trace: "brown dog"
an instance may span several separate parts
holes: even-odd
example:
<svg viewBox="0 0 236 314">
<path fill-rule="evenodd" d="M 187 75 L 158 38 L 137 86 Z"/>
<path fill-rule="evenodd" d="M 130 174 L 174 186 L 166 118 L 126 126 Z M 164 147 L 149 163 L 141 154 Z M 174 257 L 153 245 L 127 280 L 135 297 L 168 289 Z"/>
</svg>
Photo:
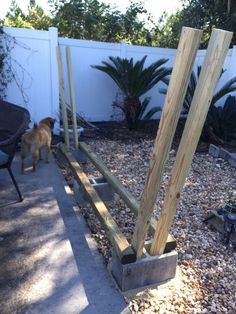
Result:
<svg viewBox="0 0 236 314">
<path fill-rule="evenodd" d="M 48 126 L 51 130 L 53 130 L 55 122 L 56 122 L 56 119 L 50 118 L 51 117 L 47 117 L 43 119 L 38 123 L 40 124 L 44 124 Z"/>
<path fill-rule="evenodd" d="M 22 135 L 21 142 L 21 169 L 22 175 L 24 172 L 24 161 L 30 153 L 32 154 L 33 162 L 33 167 L 32 171 L 36 171 L 36 165 L 39 159 L 41 159 L 41 149 L 44 145 L 46 147 L 45 156 L 45 161 L 48 162 L 48 157 L 50 150 L 51 143 L 52 137 L 52 130 L 54 126 L 55 121 L 56 120 L 49 117 L 47 117 L 40 121 L 38 125 L 36 123 L 33 128 L 33 129 L 29 131 Z"/>
</svg>

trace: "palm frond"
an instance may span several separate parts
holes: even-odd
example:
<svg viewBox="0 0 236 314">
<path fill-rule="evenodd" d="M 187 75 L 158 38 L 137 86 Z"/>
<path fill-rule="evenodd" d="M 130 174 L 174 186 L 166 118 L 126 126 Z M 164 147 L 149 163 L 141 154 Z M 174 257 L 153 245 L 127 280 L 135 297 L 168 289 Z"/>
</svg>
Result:
<svg viewBox="0 0 236 314">
<path fill-rule="evenodd" d="M 229 95 L 222 109 L 221 116 L 221 126 L 225 133 L 231 134 L 236 133 L 236 101 L 235 97 Z"/>
<path fill-rule="evenodd" d="M 211 105 L 212 103 L 213 105 L 220 99 L 226 95 L 232 92 L 236 91 L 236 76 L 225 83 L 214 95 L 212 99 Z"/>
<path fill-rule="evenodd" d="M 138 118 L 140 120 L 148 120 L 152 118 L 154 114 L 162 110 L 161 109 L 161 108 L 156 106 L 156 107 L 151 108 L 148 112 L 147 109 L 147 108 L 149 104 L 151 98 L 150 97 L 146 97 L 141 104 L 140 110 Z"/>
<path fill-rule="evenodd" d="M 139 114 L 139 119 L 142 119 L 142 117 L 147 108 L 147 107 L 149 104 L 151 98 L 150 97 L 146 97 L 141 104 L 141 106 Z"/>
<path fill-rule="evenodd" d="M 161 109 L 160 107 L 154 107 L 148 111 L 141 119 L 144 120 L 148 120 L 152 118 L 154 114 L 162 110 Z"/>
<path fill-rule="evenodd" d="M 159 93 L 166 95 L 167 93 L 167 88 L 159 88 Z"/>
</svg>

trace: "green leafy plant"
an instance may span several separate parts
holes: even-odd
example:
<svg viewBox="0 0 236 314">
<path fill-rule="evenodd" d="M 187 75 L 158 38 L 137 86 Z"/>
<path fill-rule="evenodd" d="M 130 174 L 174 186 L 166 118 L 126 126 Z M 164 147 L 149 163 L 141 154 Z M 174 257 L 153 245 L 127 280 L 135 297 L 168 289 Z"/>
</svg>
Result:
<svg viewBox="0 0 236 314">
<path fill-rule="evenodd" d="M 149 96 L 142 101 L 139 98 L 146 93 L 160 81 L 166 82 L 167 76 L 171 73 L 171 69 L 163 66 L 169 59 L 160 59 L 144 69 L 144 64 L 147 56 L 144 56 L 141 60 L 134 63 L 133 58 L 129 60 L 110 56 L 109 58 L 111 62 L 102 61 L 102 65 L 93 65 L 92 67 L 101 71 L 104 72 L 111 77 L 123 93 L 123 104 L 115 104 L 124 112 L 128 126 L 130 130 L 138 128 L 138 121 L 141 119 L 150 119 L 160 108 L 156 107 L 146 112 L 150 99 Z"/>
<path fill-rule="evenodd" d="M 159 111 L 161 111 L 161 108 L 156 106 L 151 109 L 147 111 L 147 108 L 151 99 L 150 97 L 146 97 L 141 103 L 140 110 L 138 116 L 138 120 L 147 120 L 151 119 L 153 115 Z"/>
<path fill-rule="evenodd" d="M 142 120 L 143 121 L 151 119 L 154 114 L 160 111 L 161 111 L 161 107 L 156 106 L 151 109 L 147 111 L 147 108 L 151 99 L 150 97 L 145 97 L 143 101 L 140 102 L 141 105 L 140 106 L 138 114 L 138 121 Z M 125 110 L 123 104 L 123 102 L 121 103 L 117 101 L 114 101 L 113 104 L 114 109 L 116 107 L 120 109 L 123 113 L 124 114 L 125 114 Z"/>
<path fill-rule="evenodd" d="M 184 113 L 188 113 L 193 97 L 201 71 L 201 66 L 198 66 L 196 75 L 194 71 L 192 71 L 190 78 L 183 105 Z M 211 104 L 210 106 L 215 105 L 217 101 L 218 101 L 223 97 L 232 92 L 236 91 L 236 77 L 234 77 L 226 82 L 214 95 L 212 99 Z M 167 88 L 163 88 L 159 89 L 160 93 L 165 94 L 167 93 Z M 219 79 L 220 79 L 225 71 L 226 70 L 222 70 Z M 169 80 L 168 79 L 164 81 L 167 85 L 169 84 Z"/>
<path fill-rule="evenodd" d="M 212 99 L 210 106 L 204 126 L 202 134 L 201 139 L 218 143 L 222 143 L 229 140 L 230 127 L 233 132 L 234 127 L 230 121 L 235 121 L 233 112 L 235 109 L 233 104 L 232 99 L 226 104 L 222 107 L 217 107 L 216 104 L 220 99 L 232 92 L 236 91 L 236 76 L 226 82 L 221 88 L 217 90 Z M 185 97 L 183 104 L 183 113 L 188 113 L 190 108 L 193 97 L 201 71 L 201 66 L 198 66 L 196 73 L 192 71 L 189 82 Z M 160 93 L 165 94 L 167 93 L 167 88 L 159 89 Z M 219 79 L 221 78 L 225 71 L 226 70 L 222 70 Z M 164 80 L 167 85 L 169 84 L 169 80 Z M 232 126 L 228 127 L 227 123 Z"/>
<path fill-rule="evenodd" d="M 228 96 L 225 103 L 223 107 L 216 107 L 215 105 L 211 105 L 207 118 L 205 126 L 206 130 L 210 138 L 213 138 L 215 142 L 220 143 L 228 143 L 236 137 L 236 98 L 232 96 Z"/>
</svg>

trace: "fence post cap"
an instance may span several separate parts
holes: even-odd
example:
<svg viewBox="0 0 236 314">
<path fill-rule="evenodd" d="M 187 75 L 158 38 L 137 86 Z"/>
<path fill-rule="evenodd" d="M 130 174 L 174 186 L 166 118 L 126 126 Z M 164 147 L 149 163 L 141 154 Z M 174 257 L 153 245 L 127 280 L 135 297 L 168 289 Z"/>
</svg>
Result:
<svg viewBox="0 0 236 314">
<path fill-rule="evenodd" d="M 56 27 L 50 27 L 47 29 L 51 32 L 58 32 L 58 28 Z"/>
</svg>

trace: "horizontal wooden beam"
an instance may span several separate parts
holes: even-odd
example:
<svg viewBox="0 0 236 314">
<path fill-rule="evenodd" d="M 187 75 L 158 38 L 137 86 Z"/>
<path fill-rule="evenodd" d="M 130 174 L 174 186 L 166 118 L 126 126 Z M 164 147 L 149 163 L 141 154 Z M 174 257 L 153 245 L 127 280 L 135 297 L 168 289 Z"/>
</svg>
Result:
<svg viewBox="0 0 236 314">
<path fill-rule="evenodd" d="M 97 156 L 87 144 L 83 142 L 79 142 L 79 147 L 81 150 L 97 168 L 119 196 L 120 196 L 125 203 L 132 211 L 135 215 L 136 216 L 138 216 L 140 205 L 139 203 L 134 197 L 123 185 L 110 171 L 100 158 Z M 176 248 L 176 241 L 169 233 L 165 249 L 165 252 L 169 252 L 174 249 Z M 154 235 L 156 229 L 157 221 L 153 218 L 151 218 L 149 228 L 149 233 L 150 235 Z"/>
<path fill-rule="evenodd" d="M 87 199 L 95 211 L 96 214 L 100 221 L 102 226 L 105 230 L 109 239 L 114 246 L 120 259 L 122 264 L 133 263 L 136 259 L 136 254 L 127 240 L 120 230 L 118 226 L 112 217 L 104 203 L 99 196 L 86 175 L 81 168 L 79 164 L 70 152 L 66 148 L 64 145 L 60 145 L 60 149 L 67 161 L 75 177 L 79 182 Z"/>
</svg>

